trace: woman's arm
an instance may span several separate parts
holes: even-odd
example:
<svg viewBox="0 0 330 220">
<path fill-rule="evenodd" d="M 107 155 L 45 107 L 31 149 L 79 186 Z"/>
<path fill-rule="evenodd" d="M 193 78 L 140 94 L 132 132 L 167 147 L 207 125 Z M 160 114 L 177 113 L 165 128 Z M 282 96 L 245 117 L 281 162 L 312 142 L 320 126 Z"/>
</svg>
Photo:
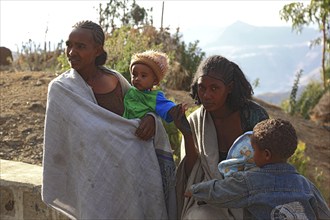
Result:
<svg viewBox="0 0 330 220">
<path fill-rule="evenodd" d="M 189 176 L 195 164 L 198 157 L 198 154 L 195 147 L 193 139 L 192 133 L 186 133 L 188 134 L 183 134 L 184 141 L 186 154 L 185 165 L 185 172 L 187 176 Z"/>
<path fill-rule="evenodd" d="M 198 154 L 194 143 L 192 131 L 188 121 L 185 115 L 185 106 L 180 104 L 171 109 L 169 113 L 171 115 L 176 126 L 180 131 L 181 132 L 184 139 L 186 155 L 185 164 L 185 172 L 187 176 L 189 176 L 198 157 Z"/>
</svg>

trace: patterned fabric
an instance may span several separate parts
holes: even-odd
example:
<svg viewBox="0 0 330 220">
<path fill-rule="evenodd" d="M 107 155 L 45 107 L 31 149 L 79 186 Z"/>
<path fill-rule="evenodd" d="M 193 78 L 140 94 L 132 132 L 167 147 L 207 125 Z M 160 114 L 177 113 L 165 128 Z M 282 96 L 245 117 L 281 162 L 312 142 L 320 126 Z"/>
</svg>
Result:
<svg viewBox="0 0 330 220">
<path fill-rule="evenodd" d="M 259 122 L 269 118 L 269 116 L 265 109 L 256 103 L 252 101 L 250 101 L 242 108 L 241 113 L 242 130 L 245 132 L 250 131 L 252 131 L 254 126 Z"/>
<path fill-rule="evenodd" d="M 236 139 L 233 144 L 229 150 L 227 157 L 227 159 L 220 162 L 218 166 L 218 168 L 220 172 L 225 178 L 230 176 L 234 173 L 240 171 L 245 171 L 252 168 L 256 166 L 253 159 L 254 151 L 251 144 L 250 137 L 252 135 L 252 131 L 248 131 L 243 134 Z"/>
<path fill-rule="evenodd" d="M 168 211 L 168 215 L 169 219 L 176 219 L 176 195 L 175 191 L 176 175 L 176 167 L 175 162 L 174 162 L 172 153 L 159 149 L 156 149 L 156 154 L 158 161 L 162 178 L 164 194 L 166 205 L 166 207 Z"/>
</svg>

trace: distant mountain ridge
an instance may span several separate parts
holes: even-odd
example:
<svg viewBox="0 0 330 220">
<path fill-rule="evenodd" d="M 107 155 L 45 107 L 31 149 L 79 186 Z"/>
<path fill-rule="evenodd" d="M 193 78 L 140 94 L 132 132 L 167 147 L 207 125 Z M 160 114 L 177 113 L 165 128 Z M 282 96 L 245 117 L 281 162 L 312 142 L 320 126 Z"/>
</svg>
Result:
<svg viewBox="0 0 330 220">
<path fill-rule="evenodd" d="M 298 42 L 308 42 L 316 37 L 318 33 L 315 29 L 309 28 L 303 29 L 303 33 L 299 35 L 292 31 L 291 27 L 259 27 L 250 25 L 241 21 L 237 21 L 225 29 L 221 35 L 218 39 L 217 43 L 224 45 L 234 45 L 238 46 L 255 45 L 280 45 L 295 44 Z"/>
<path fill-rule="evenodd" d="M 310 48 L 310 41 L 314 40 L 319 34 L 318 30 L 311 28 L 304 28 L 301 34 L 292 31 L 291 27 L 258 27 L 247 24 L 243 22 L 238 21 L 224 29 L 214 30 L 212 33 L 219 36 L 213 36 L 207 43 L 204 39 L 210 39 L 210 37 L 200 38 L 201 45 L 203 43 L 202 50 L 206 52 L 207 56 L 215 54 L 222 55 L 232 60 L 238 64 L 251 83 L 259 78 L 260 85 L 255 89 L 255 93 L 258 98 L 259 94 L 267 102 L 267 95 L 261 95 L 266 93 L 271 95 L 273 100 L 277 93 L 281 97 L 287 97 L 292 87 L 297 72 L 301 69 L 304 71 L 300 81 L 301 86 L 305 85 L 311 80 L 320 80 L 321 54 L 321 47 Z M 278 104 L 278 101 L 270 103 Z M 210 33 L 205 33 L 205 35 L 210 35 Z M 201 32 L 198 36 L 201 37 Z"/>
</svg>

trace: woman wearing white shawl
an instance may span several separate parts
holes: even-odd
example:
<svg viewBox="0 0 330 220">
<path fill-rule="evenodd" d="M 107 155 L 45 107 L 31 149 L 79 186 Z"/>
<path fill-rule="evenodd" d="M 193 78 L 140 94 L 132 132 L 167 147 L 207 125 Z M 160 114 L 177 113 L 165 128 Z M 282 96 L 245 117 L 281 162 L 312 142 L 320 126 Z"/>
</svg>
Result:
<svg viewBox="0 0 330 220">
<path fill-rule="evenodd" d="M 76 24 L 66 43 L 67 47 L 66 53 L 72 69 L 60 75 L 49 84 L 45 124 L 42 197 L 43 201 L 73 219 L 176 219 L 175 182 L 175 167 L 168 138 L 160 120 L 150 115 L 141 120 L 136 119 L 128 120 L 121 117 L 124 109 L 123 102 L 123 96 L 130 86 L 126 79 L 120 74 L 101 66 L 106 62 L 107 55 L 103 48 L 105 37 L 103 31 L 99 25 L 90 21 L 84 21 Z"/>
<path fill-rule="evenodd" d="M 243 219 L 243 214 L 242 209 L 234 209 L 220 208 L 210 204 L 196 202 L 193 198 L 184 197 L 184 192 L 189 189 L 192 184 L 213 179 L 221 179 L 223 178 L 218 169 L 218 163 L 226 158 L 228 151 L 234 140 L 245 132 L 253 129 L 254 125 L 268 117 L 267 112 L 260 106 L 252 101 L 253 90 L 240 68 L 234 63 L 221 56 L 216 55 L 208 58 L 200 64 L 191 87 L 191 95 L 201 107 L 196 110 L 187 118 L 192 131 L 186 130 L 184 124 L 176 124 L 183 134 L 183 138 L 181 150 L 181 159 L 177 172 L 177 187 L 178 219 Z"/>
</svg>

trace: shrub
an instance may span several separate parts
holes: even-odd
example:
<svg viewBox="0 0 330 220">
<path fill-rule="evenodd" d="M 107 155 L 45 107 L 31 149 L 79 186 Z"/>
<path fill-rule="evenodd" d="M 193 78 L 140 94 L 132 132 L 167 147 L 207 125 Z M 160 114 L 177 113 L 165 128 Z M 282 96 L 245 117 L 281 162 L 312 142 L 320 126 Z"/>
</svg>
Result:
<svg viewBox="0 0 330 220">
<path fill-rule="evenodd" d="M 294 166 L 300 174 L 305 175 L 307 174 L 306 170 L 307 164 L 310 159 L 308 156 L 305 156 L 305 152 L 306 146 L 304 142 L 299 141 L 297 148 L 294 154 L 289 158 L 288 162 Z"/>
<path fill-rule="evenodd" d="M 296 105 L 297 112 L 299 112 L 305 119 L 309 119 L 309 114 L 310 112 L 315 106 L 319 101 L 323 94 L 325 93 L 326 89 L 323 89 L 322 84 L 319 82 L 311 81 L 304 90 L 297 102 Z"/>
</svg>

